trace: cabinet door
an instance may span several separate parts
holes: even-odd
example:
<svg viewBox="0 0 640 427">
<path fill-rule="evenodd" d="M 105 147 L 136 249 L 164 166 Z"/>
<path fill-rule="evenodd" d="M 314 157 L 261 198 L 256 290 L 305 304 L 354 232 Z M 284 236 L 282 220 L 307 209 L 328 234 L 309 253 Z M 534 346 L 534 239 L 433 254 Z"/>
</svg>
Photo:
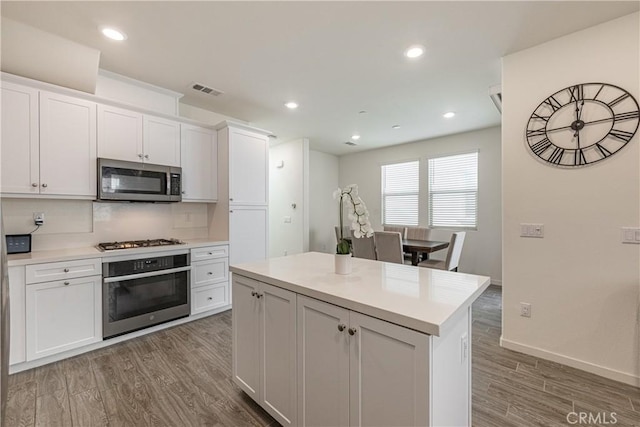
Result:
<svg viewBox="0 0 640 427">
<path fill-rule="evenodd" d="M 266 207 L 231 207 L 229 216 L 230 264 L 257 261 L 263 260 L 267 258 L 268 239 L 268 212 Z"/>
<path fill-rule="evenodd" d="M 184 124 L 181 127 L 181 156 L 183 201 L 217 201 L 217 135 L 213 130 Z"/>
<path fill-rule="evenodd" d="M 1 192 L 7 194 L 13 193 L 28 194 L 39 194 L 39 146 L 38 123 L 38 90 L 2 81 L 1 107 Z"/>
<path fill-rule="evenodd" d="M 9 283 L 10 313 L 10 350 L 9 365 L 25 362 L 26 358 L 26 349 L 25 338 L 26 334 L 25 327 L 25 268 L 21 266 L 8 268 Z"/>
<path fill-rule="evenodd" d="M 232 331 L 232 366 L 234 382 L 255 401 L 259 401 L 260 373 L 260 345 L 259 310 L 261 305 L 259 299 L 254 296 L 258 290 L 259 282 L 254 281 L 240 276 L 233 276 L 233 293 L 234 297 L 232 315 L 233 326 Z"/>
<path fill-rule="evenodd" d="M 142 161 L 143 157 L 143 118 L 142 114 L 131 111 L 103 105 L 97 105 L 98 116 L 97 123 L 98 128 L 97 139 L 97 145 L 98 157 L 130 161 Z"/>
<path fill-rule="evenodd" d="M 349 311 L 343 308 L 306 297 L 297 295 L 297 320 L 298 330 L 297 334 L 298 396 L 298 425 L 303 426 L 347 426 L 349 422 L 349 343 L 347 327 L 349 323 Z"/>
<path fill-rule="evenodd" d="M 149 163 L 163 165 L 180 167 L 181 163 L 180 158 L 180 124 L 175 121 L 152 116 L 144 115 L 143 143 L 144 151 L 144 161 Z"/>
<path fill-rule="evenodd" d="M 40 92 L 40 194 L 96 197 L 96 104 L 83 100 L 47 92 Z"/>
<path fill-rule="evenodd" d="M 429 425 L 429 371 L 430 361 L 429 336 L 400 326 L 354 312 L 350 312 L 350 411 L 350 426 L 374 425 L 389 425 L 423 426 Z"/>
<path fill-rule="evenodd" d="M 296 293 L 262 283 L 258 298 L 262 305 L 260 318 L 262 341 L 262 368 L 261 395 L 260 402 L 265 410 L 271 414 L 282 426 L 297 425 L 296 418 L 297 409 L 296 400 L 296 311 Z M 234 294 L 234 306 L 238 295 Z"/>
<path fill-rule="evenodd" d="M 101 341 L 102 337 L 101 310 L 101 275 L 64 281 L 48 282 L 26 286 L 26 313 L 27 360 L 29 361 Z"/>
<path fill-rule="evenodd" d="M 266 136 L 237 129 L 229 128 L 229 195 L 231 204 L 248 205 L 268 205 L 268 140 Z"/>
</svg>

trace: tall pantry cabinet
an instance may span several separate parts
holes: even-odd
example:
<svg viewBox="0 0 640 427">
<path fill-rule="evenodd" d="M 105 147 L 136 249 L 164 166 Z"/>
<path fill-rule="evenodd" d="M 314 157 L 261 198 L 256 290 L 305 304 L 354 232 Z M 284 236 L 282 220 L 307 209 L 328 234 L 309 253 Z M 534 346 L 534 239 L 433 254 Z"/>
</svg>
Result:
<svg viewBox="0 0 640 427">
<path fill-rule="evenodd" d="M 221 162 L 228 158 L 228 185 L 226 189 L 228 193 L 230 260 L 230 264 L 235 264 L 266 259 L 268 255 L 268 165 L 269 132 L 232 122 L 222 122 L 217 128 L 218 132 L 219 158 Z M 221 185 L 224 177 L 219 175 Z M 224 174 L 225 170 L 221 168 L 220 173 Z"/>
</svg>

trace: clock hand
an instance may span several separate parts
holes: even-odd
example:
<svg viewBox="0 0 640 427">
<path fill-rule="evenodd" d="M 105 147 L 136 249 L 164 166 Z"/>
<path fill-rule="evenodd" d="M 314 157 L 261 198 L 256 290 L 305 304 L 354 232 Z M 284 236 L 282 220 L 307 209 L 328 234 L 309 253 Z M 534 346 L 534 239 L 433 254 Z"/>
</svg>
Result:
<svg viewBox="0 0 640 427">
<path fill-rule="evenodd" d="M 606 122 L 607 121 L 613 120 L 613 117 L 609 117 L 611 118 L 607 118 L 585 122 L 584 121 L 584 125 Z M 557 128 L 551 129 L 546 129 L 546 132 L 551 132 L 563 130 L 572 129 L 571 125 L 567 126 L 565 126 Z"/>
</svg>

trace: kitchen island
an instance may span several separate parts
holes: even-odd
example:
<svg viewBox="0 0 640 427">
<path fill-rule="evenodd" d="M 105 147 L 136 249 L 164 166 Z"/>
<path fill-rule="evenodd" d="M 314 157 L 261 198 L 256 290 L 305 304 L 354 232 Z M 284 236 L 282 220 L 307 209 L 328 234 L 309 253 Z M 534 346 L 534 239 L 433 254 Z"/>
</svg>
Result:
<svg viewBox="0 0 640 427">
<path fill-rule="evenodd" d="M 488 286 L 491 279 L 487 277 L 353 258 L 353 272 L 347 276 L 334 274 L 334 255 L 310 252 L 302 254 L 231 266 L 233 305 L 233 378 L 236 384 L 283 425 L 322 426 L 370 425 L 391 426 L 471 425 L 471 304 Z"/>
</svg>

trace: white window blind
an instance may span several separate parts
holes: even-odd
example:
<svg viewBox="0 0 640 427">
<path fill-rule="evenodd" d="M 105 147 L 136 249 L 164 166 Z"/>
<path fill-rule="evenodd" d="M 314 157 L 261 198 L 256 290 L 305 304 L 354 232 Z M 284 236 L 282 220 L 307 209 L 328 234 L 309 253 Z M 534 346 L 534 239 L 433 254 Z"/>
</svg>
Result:
<svg viewBox="0 0 640 427">
<path fill-rule="evenodd" d="M 428 177 L 429 181 L 428 196 L 429 226 L 435 228 L 439 227 L 446 228 L 468 228 L 475 229 L 477 225 L 478 176 L 478 152 L 444 157 L 428 159 Z"/>
<path fill-rule="evenodd" d="M 391 164 L 382 166 L 382 187 L 383 221 L 383 225 L 395 225 L 418 226 L 418 218 L 419 170 L 419 161 L 412 161 L 403 163 Z"/>
</svg>

